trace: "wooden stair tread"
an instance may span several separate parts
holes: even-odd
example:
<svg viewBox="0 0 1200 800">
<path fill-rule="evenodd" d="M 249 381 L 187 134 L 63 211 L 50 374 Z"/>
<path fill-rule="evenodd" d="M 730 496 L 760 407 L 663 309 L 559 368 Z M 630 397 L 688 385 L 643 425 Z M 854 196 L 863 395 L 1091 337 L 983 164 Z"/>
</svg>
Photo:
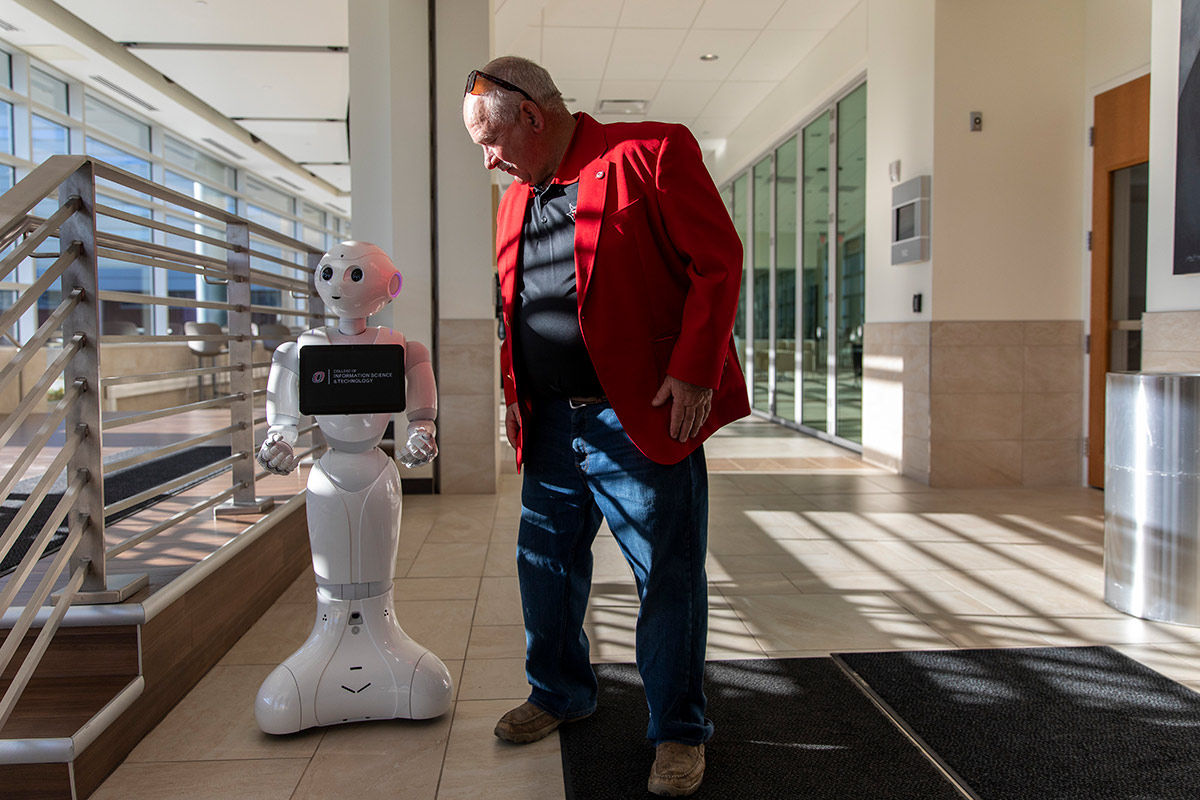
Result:
<svg viewBox="0 0 1200 800">
<path fill-rule="evenodd" d="M 0 739 L 55 738 L 71 736 L 136 678 L 136 674 L 110 676 L 91 676 L 80 678 L 35 678 L 30 681 L 8 721 L 0 731 Z"/>
</svg>

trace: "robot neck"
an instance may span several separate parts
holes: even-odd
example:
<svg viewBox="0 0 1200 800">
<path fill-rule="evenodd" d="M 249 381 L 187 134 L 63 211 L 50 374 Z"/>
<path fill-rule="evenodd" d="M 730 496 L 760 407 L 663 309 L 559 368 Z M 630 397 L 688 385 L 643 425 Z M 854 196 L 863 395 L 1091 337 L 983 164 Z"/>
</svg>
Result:
<svg viewBox="0 0 1200 800">
<path fill-rule="evenodd" d="M 349 318 L 343 317 L 339 319 L 337 330 L 341 333 L 348 335 L 356 335 L 361 334 L 367 329 L 366 320 L 362 318 Z"/>
</svg>

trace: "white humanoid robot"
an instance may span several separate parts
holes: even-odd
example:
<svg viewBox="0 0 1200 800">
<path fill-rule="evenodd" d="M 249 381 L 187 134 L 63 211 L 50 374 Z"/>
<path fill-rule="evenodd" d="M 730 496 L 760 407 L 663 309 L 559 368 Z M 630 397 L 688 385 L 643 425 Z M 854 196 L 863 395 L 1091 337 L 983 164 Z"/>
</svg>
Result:
<svg viewBox="0 0 1200 800">
<path fill-rule="evenodd" d="M 311 469 L 307 484 L 307 516 L 319 607 L 308 641 L 270 674 L 259 690 L 255 712 L 260 728 L 270 734 L 290 733 L 315 726 L 370 719 L 427 719 L 446 713 L 451 703 L 452 680 L 443 661 L 404 632 L 396 620 L 392 597 L 402 503 L 400 478 L 395 462 L 378 448 L 391 415 L 386 413 L 316 415 L 316 420 L 330 448 Z M 408 436 L 396 457 L 409 469 L 436 458 L 436 389 L 428 349 L 388 328 L 369 327 L 366 320 L 399 294 L 402 279 L 389 257 L 374 244 L 350 241 L 336 245 L 318 263 L 314 284 L 327 307 L 340 318 L 337 324 L 308 331 L 274 351 L 267 396 L 268 434 L 258 454 L 258 461 L 277 474 L 291 473 L 298 461 L 293 451 L 300 414 L 299 374 L 301 349 L 325 345 L 403 345 Z"/>
</svg>

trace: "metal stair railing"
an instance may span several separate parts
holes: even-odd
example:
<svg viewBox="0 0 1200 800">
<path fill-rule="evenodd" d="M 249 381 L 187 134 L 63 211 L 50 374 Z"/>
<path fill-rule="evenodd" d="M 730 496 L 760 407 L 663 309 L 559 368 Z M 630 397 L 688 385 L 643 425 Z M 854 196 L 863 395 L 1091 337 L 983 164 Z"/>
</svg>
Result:
<svg viewBox="0 0 1200 800">
<path fill-rule="evenodd" d="M 0 370 L 0 387 L 11 386 L 44 355 L 47 364 L 0 423 L 0 448 L 5 448 L 42 407 L 48 391 L 62 379 L 63 394 L 19 452 L 0 465 L 0 502 L 8 497 L 20 479 L 50 452 L 58 451 L 20 508 L 0 534 L 0 559 L 12 550 L 61 475 L 67 475 L 67 488 L 0 589 L 0 618 L 25 603 L 0 647 L 0 673 L 5 672 L 37 619 L 42 627 L 0 701 L 0 728 L 7 722 L 70 607 L 84 603 L 119 602 L 145 584 L 144 576 L 130 582 L 108 572 L 109 560 L 220 504 L 236 510 L 265 510 L 256 493 L 256 482 L 268 473 L 255 465 L 254 428 L 266 420 L 253 414 L 256 402 L 266 393 L 254 385 L 270 362 L 254 362 L 251 315 L 256 313 L 300 320 L 302 330 L 324 322 L 324 307 L 314 288 L 313 273 L 322 253 L 308 244 L 87 156 L 53 156 L 0 197 L 0 248 L 9 250 L 0 260 L 0 288 L 20 292 L 10 307 L 0 309 L 0 332 L 17 348 Z M 215 310 L 227 314 L 228 328 L 219 335 L 101 335 L 102 302 Z M 216 340 L 227 346 L 229 363 L 188 369 L 102 376 L 100 354 L 106 344 L 147 344 Z M 229 410 L 229 425 L 104 464 L 101 447 L 105 431 L 215 407 Z M 104 475 L 227 436 L 231 445 L 230 457 L 105 506 Z M 230 484 L 114 545 L 105 545 L 105 517 L 127 509 L 162 491 L 193 482 L 227 467 Z M 162 296 L 104 289 L 98 259 L 192 275 L 226 290 L 225 300 Z M 166 385 L 204 376 L 226 383 L 227 391 L 213 398 L 124 415 L 104 412 L 103 389 L 140 383 Z M 225 227 L 225 240 L 97 203 L 97 179 L 152 196 L 177 215 L 195 218 L 207 228 Z M 160 232 L 158 243 L 96 230 L 98 216 Z M 20 264 L 31 258 L 54 260 L 35 281 L 23 284 L 8 280 Z M 22 343 L 7 332 L 35 307 L 43 321 Z M 226 251 L 225 260 L 165 245 L 162 234 L 189 240 L 197 252 L 203 245 Z M 253 285 L 281 290 L 284 302 L 278 305 L 250 302 Z M 42 557 L 47 543 L 65 524 L 67 536 L 56 553 Z M 301 430 L 311 435 L 311 446 L 300 455 L 314 454 L 324 443 L 311 423 Z M 34 215 L 35 207 L 53 195 L 58 207 L 43 219 Z M 44 606 L 57 585 L 58 593 L 48 616 Z M 291 255 L 293 261 L 264 251 L 264 247 Z M 57 252 L 44 251 L 56 239 Z M 50 444 L 61 431 L 62 445 Z"/>
</svg>

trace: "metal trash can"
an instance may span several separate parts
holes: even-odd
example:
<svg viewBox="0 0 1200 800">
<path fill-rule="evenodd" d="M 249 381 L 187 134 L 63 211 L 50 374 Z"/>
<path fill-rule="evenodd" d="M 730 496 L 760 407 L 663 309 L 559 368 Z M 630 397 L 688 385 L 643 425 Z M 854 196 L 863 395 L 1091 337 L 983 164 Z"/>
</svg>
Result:
<svg viewBox="0 0 1200 800">
<path fill-rule="evenodd" d="M 1120 611 L 1144 619 L 1200 626 L 1200 374 L 1168 373 L 1108 373 L 1106 383 L 1105 510 L 1105 602 Z"/>
</svg>

